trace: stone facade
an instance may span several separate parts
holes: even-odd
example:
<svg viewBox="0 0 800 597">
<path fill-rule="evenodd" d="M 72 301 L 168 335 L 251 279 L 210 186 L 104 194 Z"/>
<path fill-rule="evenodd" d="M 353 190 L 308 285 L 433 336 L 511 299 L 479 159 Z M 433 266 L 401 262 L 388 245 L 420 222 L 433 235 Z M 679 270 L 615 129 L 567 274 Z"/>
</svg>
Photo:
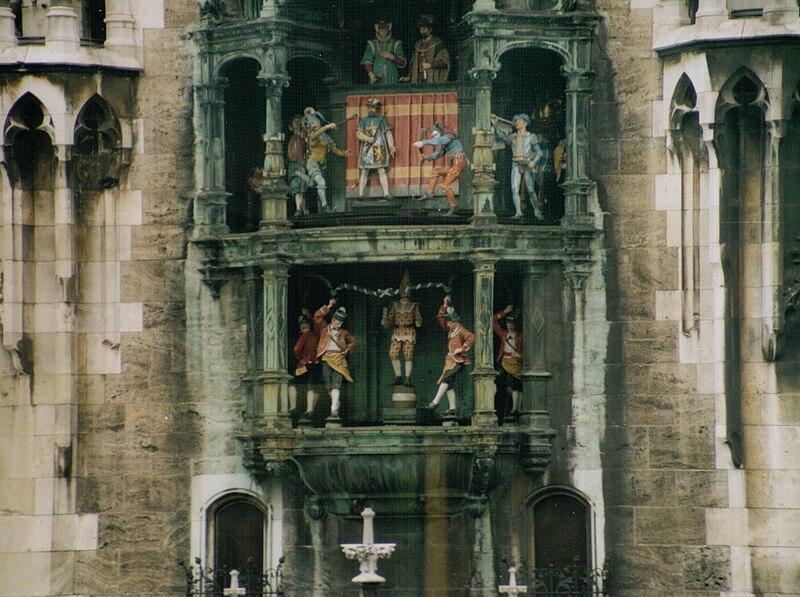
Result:
<svg viewBox="0 0 800 597">
<path fill-rule="evenodd" d="M 647 0 L 613 1 L 469 0 L 377 7 L 365 0 L 342 3 L 284 0 L 63 0 L 45 4 L 0 0 L 0 104 L 4 136 L 0 175 L 0 327 L 0 596 L 186 595 L 186 577 L 175 560 L 220 567 L 253 553 L 260 571 L 281 567 L 286 596 L 354 595 L 355 564 L 341 554 L 340 544 L 359 540 L 362 507 L 376 510 L 375 540 L 398 545 L 392 559 L 378 562 L 385 595 L 495 596 L 513 564 L 530 570 L 576 557 L 581 569 L 605 569 L 598 582 L 609 595 L 793 595 L 800 585 L 797 371 L 798 219 L 800 160 L 800 19 L 796 2 Z M 439 215 L 440 202 L 363 206 L 345 196 L 343 161 L 329 163 L 329 197 L 339 213 L 288 219 L 283 145 L 291 117 L 311 104 L 342 126 L 331 135 L 346 145 L 345 96 L 375 93 L 357 63 L 375 17 L 388 16 L 410 52 L 423 4 L 453 56 L 451 79 L 438 88 L 458 95 L 457 127 L 471 162 L 453 219 Z M 476 339 L 472 365 L 458 382 L 458 419 L 445 422 L 420 408 L 409 425 L 383 425 L 380 413 L 392 405 L 388 337 L 378 324 L 381 305 L 408 268 L 423 315 L 413 375 L 420 407 L 431 399 L 442 364 L 444 337 L 433 316 L 447 291 Z M 325 428 L 325 391 L 312 426 L 303 427 L 289 406 L 298 310 L 324 305 L 333 289 L 351 313 L 347 325 L 359 344 L 350 361 L 357 381 L 343 390 L 344 428 Z M 530 112 L 543 142 L 564 140 L 565 172 L 548 190 L 545 222 L 510 220 L 509 156 L 491 151 L 491 115 Z M 503 395 L 496 393 L 492 315 L 511 302 L 520 308 L 525 344 L 520 417 L 503 419 Z M 403 85 L 380 91 L 425 94 L 425 85 Z M 252 193 L 245 185 L 254 167 L 260 174 Z"/>
</svg>

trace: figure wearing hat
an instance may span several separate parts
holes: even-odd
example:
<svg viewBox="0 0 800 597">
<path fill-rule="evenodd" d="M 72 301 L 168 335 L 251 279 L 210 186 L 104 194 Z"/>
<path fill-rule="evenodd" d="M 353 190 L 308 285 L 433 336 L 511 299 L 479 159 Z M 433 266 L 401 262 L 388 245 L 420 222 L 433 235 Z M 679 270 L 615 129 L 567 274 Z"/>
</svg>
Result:
<svg viewBox="0 0 800 597">
<path fill-rule="evenodd" d="M 525 113 L 514 115 L 512 120 L 514 131 L 498 125 L 498 116 L 491 115 L 491 121 L 494 128 L 494 139 L 511 147 L 512 153 L 511 186 L 515 212 L 514 218 L 521 218 L 523 214 L 521 206 L 520 191 L 523 179 L 536 219 L 540 220 L 545 219 L 538 204 L 535 189 L 535 177 L 537 164 L 544 159 L 537 136 L 527 130 L 531 122 L 530 117 Z"/>
<path fill-rule="evenodd" d="M 371 84 L 394 84 L 399 82 L 399 69 L 407 66 L 402 41 L 392 39 L 392 23 L 381 19 L 374 24 L 376 38 L 368 41 L 361 62 L 368 75 Z"/>
<path fill-rule="evenodd" d="M 306 173 L 310 181 L 308 185 L 312 188 L 316 188 L 320 203 L 320 210 L 330 212 L 334 210 L 328 205 L 326 195 L 326 182 L 323 172 L 325 168 L 328 153 L 343 157 L 351 154 L 349 149 L 343 150 L 337 147 L 334 141 L 327 135 L 327 131 L 335 129 L 337 123 L 330 123 L 324 124 L 324 118 L 314 108 L 308 107 L 304 110 L 303 120 L 307 131 L 307 137 L 308 157 L 306 161 Z"/>
<path fill-rule="evenodd" d="M 444 368 L 442 373 L 436 383 L 440 384 L 434 399 L 425 407 L 430 410 L 434 410 L 446 392 L 448 401 L 448 409 L 444 415 L 453 416 L 457 414 L 455 390 L 449 389 L 456 374 L 470 363 L 467 354 L 474 344 L 474 335 L 461 324 L 460 316 L 450 304 L 451 299 L 448 294 L 444 299 L 443 303 L 438 312 L 437 319 L 442 327 L 448 334 L 447 352 Z"/>
<path fill-rule="evenodd" d="M 293 118 L 291 125 L 292 136 L 287 145 L 287 177 L 290 194 L 294 197 L 296 208 L 295 216 L 308 214 L 304 196 L 305 190 L 310 180 L 305 170 L 306 132 L 302 117 L 298 115 Z"/>
<path fill-rule="evenodd" d="M 523 360 L 523 335 L 518 329 L 516 323 L 516 317 L 513 311 L 513 305 L 509 305 L 504 309 L 493 315 L 493 328 L 500 340 L 500 344 L 497 354 L 496 362 L 500 367 L 500 375 L 507 389 L 511 393 L 512 403 L 510 414 L 514 416 L 519 414 L 519 401 L 522 389 L 521 375 Z M 504 326 L 500 323 L 502 319 Z"/>
<path fill-rule="evenodd" d="M 384 308 L 381 321 L 383 327 L 394 325 L 390 343 L 389 355 L 395 375 L 394 385 L 401 385 L 401 369 L 400 354 L 402 350 L 404 361 L 405 385 L 411 385 L 410 378 L 413 366 L 413 356 L 416 343 L 416 329 L 422 326 L 422 316 L 418 305 L 410 300 L 410 293 L 407 289 L 410 285 L 410 276 L 406 270 L 401 280 L 401 287 L 400 300 L 393 302 L 388 309 Z"/>
<path fill-rule="evenodd" d="M 296 409 L 298 391 L 300 386 L 306 386 L 306 410 L 304 414 L 304 418 L 310 418 L 314 408 L 316 399 L 316 394 L 313 388 L 313 384 L 319 383 L 319 362 L 317 357 L 318 331 L 312 328 L 310 313 L 307 309 L 303 309 L 298 321 L 299 328 L 301 333 L 293 348 L 293 352 L 296 362 L 294 377 L 289 386 L 289 400 L 291 412 Z"/>
<path fill-rule="evenodd" d="M 378 174 L 384 197 L 390 198 L 388 178 L 386 172 L 390 158 L 394 157 L 396 150 L 394 138 L 391 128 L 385 116 L 380 114 L 382 103 L 378 98 L 369 98 L 367 101 L 368 115 L 360 121 L 355 133 L 360 143 L 359 156 L 359 163 L 360 175 L 358 189 L 358 196 L 363 198 L 370 172 L 378 172 Z"/>
<path fill-rule="evenodd" d="M 348 368 L 347 355 L 352 353 L 355 347 L 355 341 L 352 335 L 346 330 L 341 327 L 348 316 L 344 307 L 339 307 L 334 313 L 330 323 L 326 323 L 326 318 L 336 303 L 336 298 L 331 298 L 327 304 L 319 308 L 314 315 L 315 328 L 319 330 L 319 340 L 317 348 L 317 358 L 322 361 L 322 376 L 325 387 L 331 398 L 331 418 L 336 419 L 339 414 L 341 385 L 343 378 L 352 383 L 352 378 Z"/>
<path fill-rule="evenodd" d="M 441 184 L 447 198 L 450 208 L 446 215 L 450 216 L 454 214 L 457 205 L 455 195 L 452 187 L 459 179 L 468 164 L 462 142 L 452 131 L 445 131 L 444 125 L 439 121 L 430 127 L 431 138 L 416 142 L 412 145 L 420 150 L 425 146 L 433 146 L 438 148 L 426 157 L 420 151 L 420 160 L 434 161 L 446 153 L 450 160 L 450 166 L 440 166 L 435 168 L 432 176 L 429 180 L 426 194 L 419 199 L 424 200 L 432 197 L 437 184 Z"/>
<path fill-rule="evenodd" d="M 409 75 L 399 80 L 415 83 L 430 83 L 447 82 L 451 64 L 449 52 L 440 38 L 432 34 L 433 18 L 427 15 L 422 15 L 419 19 L 418 23 L 420 38 L 416 43 L 409 65 Z"/>
</svg>

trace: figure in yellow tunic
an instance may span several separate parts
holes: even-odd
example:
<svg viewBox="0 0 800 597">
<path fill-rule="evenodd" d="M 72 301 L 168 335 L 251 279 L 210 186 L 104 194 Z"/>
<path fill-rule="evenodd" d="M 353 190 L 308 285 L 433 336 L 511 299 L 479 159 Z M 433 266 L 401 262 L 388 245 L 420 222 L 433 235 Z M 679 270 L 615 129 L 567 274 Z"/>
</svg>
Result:
<svg viewBox="0 0 800 597">
<path fill-rule="evenodd" d="M 320 211 L 327 212 L 333 212 L 332 208 L 328 205 L 326 195 L 326 181 L 323 174 L 328 153 L 343 157 L 351 154 L 349 149 L 343 150 L 337 147 L 334 141 L 325 133 L 336 128 L 336 123 L 328 123 L 323 125 L 323 117 L 311 107 L 304 109 L 304 122 L 308 132 L 307 136 L 308 156 L 306 163 L 306 174 L 310 181 L 307 185 L 311 188 L 316 188 L 320 204 Z"/>
<path fill-rule="evenodd" d="M 519 415 L 519 401 L 522 390 L 521 374 L 523 361 L 523 335 L 517 327 L 512 305 L 508 305 L 505 309 L 493 315 L 493 328 L 500 340 L 496 361 L 501 367 L 499 380 L 511 394 L 512 406 L 509 414 L 513 416 Z M 500 324 L 500 319 L 504 319 L 505 327 Z"/>
<path fill-rule="evenodd" d="M 457 415 L 455 390 L 449 388 L 453 379 L 458 372 L 470 363 L 467 354 L 474 344 L 474 335 L 462 325 L 460 317 L 450 304 L 451 300 L 449 295 L 446 295 L 437 315 L 437 319 L 442 327 L 448 332 L 447 354 L 445 360 L 445 364 L 442 373 L 437 381 L 440 385 L 434 398 L 425 408 L 434 411 L 446 392 L 449 406 L 444 416 L 453 416 Z"/>
<path fill-rule="evenodd" d="M 355 341 L 352 335 L 346 330 L 341 327 L 347 316 L 345 308 L 341 307 L 335 311 L 330 323 L 326 325 L 326 317 L 336 303 L 336 298 L 331 298 L 328 304 L 324 305 L 315 312 L 314 317 L 315 329 L 319 330 L 319 341 L 317 349 L 317 358 L 322 361 L 322 374 L 324 385 L 331 398 L 331 418 L 337 419 L 339 414 L 340 395 L 342 380 L 353 381 L 346 358 L 355 349 Z"/>
</svg>

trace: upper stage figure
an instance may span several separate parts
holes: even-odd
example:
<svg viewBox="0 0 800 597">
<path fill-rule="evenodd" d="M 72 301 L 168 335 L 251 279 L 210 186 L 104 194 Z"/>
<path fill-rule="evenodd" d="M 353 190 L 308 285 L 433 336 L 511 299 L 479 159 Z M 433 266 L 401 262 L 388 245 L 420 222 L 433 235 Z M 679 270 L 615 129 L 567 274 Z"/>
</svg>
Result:
<svg viewBox="0 0 800 597">
<path fill-rule="evenodd" d="M 440 38 L 432 34 L 432 17 L 423 14 L 418 21 L 420 38 L 416 43 L 409 67 L 409 74 L 399 80 L 406 82 L 409 81 L 413 83 L 432 83 L 447 82 L 451 64 L 449 52 Z"/>
<path fill-rule="evenodd" d="M 377 38 L 368 41 L 361 62 L 367 72 L 371 84 L 395 84 L 399 82 L 399 69 L 405 67 L 407 62 L 403 47 L 402 41 L 392 38 L 392 22 L 381 20 L 374 25 Z"/>
</svg>

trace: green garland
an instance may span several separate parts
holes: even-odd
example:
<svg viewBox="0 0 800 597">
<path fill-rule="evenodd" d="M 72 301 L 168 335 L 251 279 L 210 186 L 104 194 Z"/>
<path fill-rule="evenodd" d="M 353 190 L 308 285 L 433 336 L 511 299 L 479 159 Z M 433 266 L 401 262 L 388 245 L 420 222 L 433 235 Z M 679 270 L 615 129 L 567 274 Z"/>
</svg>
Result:
<svg viewBox="0 0 800 597">
<path fill-rule="evenodd" d="M 331 282 L 323 276 L 316 274 L 310 274 L 309 277 L 315 277 L 323 281 L 330 291 L 332 297 L 334 297 L 342 290 L 350 290 L 378 298 L 385 298 L 416 290 L 436 288 L 441 289 L 447 294 L 452 293 L 452 283 L 456 276 L 452 276 L 446 284 L 434 282 L 423 283 L 410 286 L 394 288 L 386 288 L 374 290 L 348 283 L 341 284 L 334 288 Z"/>
</svg>

